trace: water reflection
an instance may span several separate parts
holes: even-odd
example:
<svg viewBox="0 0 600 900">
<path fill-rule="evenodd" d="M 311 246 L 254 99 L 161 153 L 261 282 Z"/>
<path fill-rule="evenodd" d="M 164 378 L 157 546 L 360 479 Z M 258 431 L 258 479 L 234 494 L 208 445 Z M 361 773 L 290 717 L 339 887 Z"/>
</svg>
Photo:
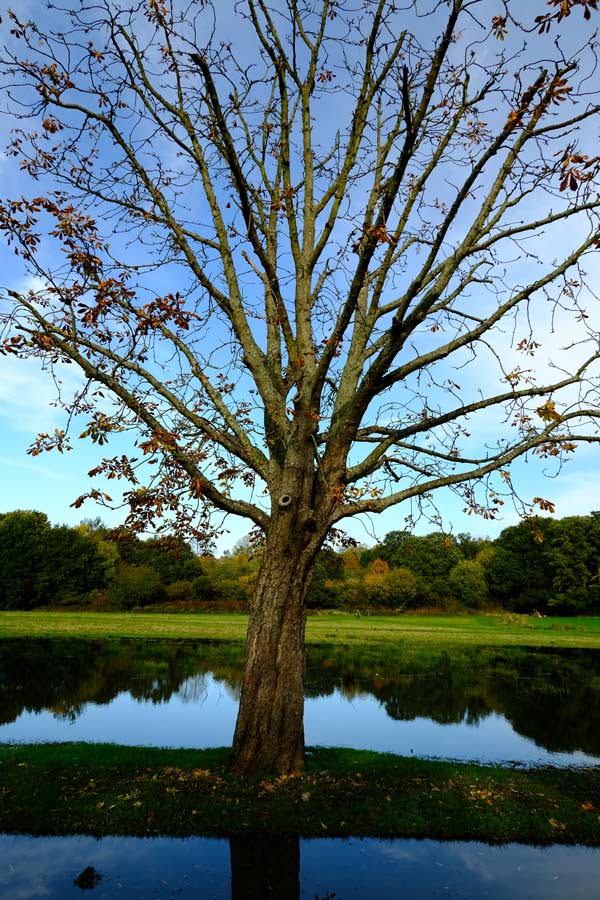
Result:
<svg viewBox="0 0 600 900">
<path fill-rule="evenodd" d="M 229 837 L 231 869 L 231 900 L 264 900 L 268 898 L 287 898 L 295 900 L 300 897 L 300 840 L 296 837 L 255 836 L 251 837 Z"/>
<path fill-rule="evenodd" d="M 173 900 L 178 897 L 200 900 L 274 898 L 281 900 L 313 900 L 361 898 L 428 900 L 449 896 L 475 900 L 560 900 L 591 900 L 597 898 L 600 873 L 600 850 L 574 846 L 531 847 L 522 845 L 491 846 L 478 843 L 443 843 L 427 840 L 378 841 L 374 839 L 312 840 L 251 838 L 223 840 L 195 838 L 187 840 L 122 838 L 55 837 L 35 838 L 0 834 L 0 900 L 59 900 L 87 896 L 96 900 L 149 900 Z"/>
<path fill-rule="evenodd" d="M 600 651 L 478 648 L 425 648 L 402 645 L 377 648 L 314 648 L 309 651 L 306 684 L 306 737 L 309 744 L 342 745 L 414 754 L 495 760 L 589 764 L 600 760 Z M 235 719 L 243 653 L 238 645 L 189 641 L 17 640 L 2 641 L 0 657 L 0 741 L 87 740 L 178 746 L 218 746 L 230 743 Z"/>
</svg>

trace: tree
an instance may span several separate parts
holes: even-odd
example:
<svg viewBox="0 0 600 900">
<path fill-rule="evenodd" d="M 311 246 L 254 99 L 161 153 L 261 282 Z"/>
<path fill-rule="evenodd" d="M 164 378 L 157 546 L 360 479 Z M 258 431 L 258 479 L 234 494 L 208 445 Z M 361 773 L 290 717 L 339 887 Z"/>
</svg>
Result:
<svg viewBox="0 0 600 900">
<path fill-rule="evenodd" d="M 82 521 L 78 528 L 79 532 L 93 541 L 97 551 L 103 562 L 103 574 L 100 580 L 100 584 L 105 585 L 109 583 L 114 578 L 120 558 L 119 551 L 114 541 L 110 540 L 110 535 L 109 530 L 98 516 L 96 519 Z"/>
<path fill-rule="evenodd" d="M 536 20 L 519 23 L 505 2 L 490 23 L 484 0 L 376 0 L 290 0 L 184 4 L 170 0 L 115 5 L 107 0 L 70 0 L 31 23 L 10 12 L 2 79 L 17 125 L 9 151 L 35 188 L 26 196 L 2 202 L 0 228 L 35 279 L 30 290 L 4 291 L 4 352 L 41 358 L 49 368 L 74 363 L 83 379 L 71 400 L 62 397 L 72 423 L 85 414 L 84 436 L 104 447 L 118 431 L 136 431 L 138 455 L 108 454 L 91 473 L 130 482 L 128 526 L 153 527 L 163 515 L 182 532 L 210 539 L 209 509 L 246 517 L 264 534 L 263 555 L 249 621 L 244 682 L 232 753 L 235 772 L 289 771 L 302 763 L 305 601 L 318 551 L 343 520 L 358 513 L 375 514 L 407 500 L 422 506 L 436 489 L 450 487 L 472 512 L 494 517 L 512 488 L 510 464 L 527 454 L 560 462 L 581 441 L 597 441 L 597 345 L 585 282 L 584 260 L 598 249 L 598 157 L 591 156 L 599 105 L 593 90 L 594 42 L 574 49 L 574 13 L 597 10 L 593 0 L 541 0 Z M 558 353 L 553 370 L 542 345 L 544 325 L 567 327 L 574 351 Z M 69 448 L 67 429 L 40 435 L 31 452 Z M 104 491 L 94 487 L 88 496 L 110 503 Z"/>
<path fill-rule="evenodd" d="M 405 567 L 400 567 L 389 570 L 383 570 L 372 565 L 369 572 L 364 579 L 364 585 L 367 602 L 375 606 L 379 605 L 398 608 L 403 608 L 410 605 L 417 595 L 418 587 L 417 579 L 411 570 Z M 374 562 L 382 562 L 380 559 Z"/>
<path fill-rule="evenodd" d="M 499 602 L 511 609 L 528 612 L 545 608 L 552 591 L 552 572 L 548 569 L 547 548 L 551 530 L 554 524 L 551 519 L 536 517 L 503 530 L 494 545 L 494 555 L 487 573 L 487 579 L 491 592 Z"/>
<path fill-rule="evenodd" d="M 116 574 L 109 588 L 109 595 L 112 602 L 116 604 L 118 608 L 131 608 L 163 601 L 166 597 L 166 591 L 159 574 L 152 566 L 143 563 L 138 565 L 126 562 L 120 562 L 117 568 Z"/>
<path fill-rule="evenodd" d="M 315 564 L 314 570 L 306 600 L 307 608 L 330 608 L 339 606 L 347 599 L 348 587 L 344 579 L 344 560 L 340 555 L 329 549 L 319 551 Z"/>
<path fill-rule="evenodd" d="M 398 551 L 392 558 L 392 564 L 398 565 L 404 564 L 420 577 L 427 581 L 432 581 L 436 579 L 444 579 L 452 568 L 461 558 L 461 554 L 458 544 L 452 536 L 437 531 L 423 536 L 410 535 L 405 539 L 402 556 Z"/>
<path fill-rule="evenodd" d="M 487 574 L 491 589 L 499 600 L 508 606 L 526 611 L 559 609 L 563 613 L 598 610 L 600 596 L 600 514 L 594 512 L 589 516 L 573 516 L 556 520 L 536 517 L 504 530 L 496 541 Z"/>
<path fill-rule="evenodd" d="M 117 532 L 116 537 L 119 554 L 122 561 L 129 564 L 149 566 L 156 572 L 163 584 L 171 584 L 180 580 L 190 580 L 203 575 L 202 564 L 189 545 L 182 540 L 174 537 L 142 541 L 134 537 L 122 536 Z"/>
<path fill-rule="evenodd" d="M 0 608 L 4 609 L 31 608 L 48 601 L 47 583 L 48 569 L 44 559 L 46 543 L 51 530 L 50 522 L 44 513 L 33 511 L 18 510 L 0 516 L 0 570 L 2 574 L 0 581 Z"/>
<path fill-rule="evenodd" d="M 476 560 L 465 559 L 458 562 L 448 574 L 448 586 L 459 602 L 468 608 L 478 608 L 485 605 L 488 595 L 484 569 Z"/>
<path fill-rule="evenodd" d="M 52 526 L 43 512 L 18 510 L 0 516 L 0 609 L 29 609 L 52 602 L 75 597 L 105 585 L 110 575 L 105 556 L 94 540 L 80 530 L 62 526 Z"/>
<path fill-rule="evenodd" d="M 600 513 L 594 511 L 589 517 L 577 516 L 567 517 L 554 522 L 546 555 L 547 564 L 553 576 L 551 593 L 548 599 L 548 606 L 576 613 L 585 610 L 597 610 L 600 605 Z"/>
</svg>

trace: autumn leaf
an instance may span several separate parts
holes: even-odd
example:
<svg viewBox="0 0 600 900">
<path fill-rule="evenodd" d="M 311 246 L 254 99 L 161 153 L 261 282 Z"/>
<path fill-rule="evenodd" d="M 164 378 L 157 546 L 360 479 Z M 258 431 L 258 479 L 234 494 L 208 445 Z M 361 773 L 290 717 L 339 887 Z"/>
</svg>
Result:
<svg viewBox="0 0 600 900">
<path fill-rule="evenodd" d="M 268 792 L 273 792 L 275 789 L 275 785 L 271 782 L 264 780 L 260 782 L 260 785 L 263 789 L 264 790 Z"/>
<path fill-rule="evenodd" d="M 554 402 L 549 400 L 544 404 L 537 408 L 535 413 L 546 422 L 559 422 L 563 421 L 563 417 L 558 413 Z"/>
<path fill-rule="evenodd" d="M 497 39 L 503 41 L 507 33 L 507 29 L 506 27 L 507 21 L 507 17 L 497 16 L 492 17 L 492 32 Z"/>
</svg>

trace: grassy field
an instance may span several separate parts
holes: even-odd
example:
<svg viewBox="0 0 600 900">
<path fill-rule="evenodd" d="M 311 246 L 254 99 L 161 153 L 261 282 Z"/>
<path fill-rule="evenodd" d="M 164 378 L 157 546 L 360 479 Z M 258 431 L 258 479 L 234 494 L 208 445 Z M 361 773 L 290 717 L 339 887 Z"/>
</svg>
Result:
<svg viewBox="0 0 600 900">
<path fill-rule="evenodd" d="M 14 747 L 0 745 L 0 832 L 51 834 L 208 835 L 274 834 L 313 837 L 354 835 L 536 843 L 576 843 L 600 846 L 600 771 L 545 769 L 519 770 L 424 760 L 354 750 L 317 748 L 309 752 L 305 771 L 293 775 L 240 782 L 226 772 L 227 750 L 168 750 L 87 744 L 50 744 Z"/>
<path fill-rule="evenodd" d="M 319 613 L 308 617 L 307 642 L 311 644 L 362 644 L 410 641 L 471 645 L 524 646 L 542 646 L 600 648 L 600 617 L 556 618 L 537 618 L 512 614 L 482 615 L 438 615 L 363 616 L 357 620 L 353 615 L 334 613 Z M 104 637 L 187 638 L 232 641 L 243 641 L 248 617 L 242 614 L 222 613 L 165 614 L 145 613 L 83 613 L 50 611 L 0 612 L 0 637 Z"/>
</svg>

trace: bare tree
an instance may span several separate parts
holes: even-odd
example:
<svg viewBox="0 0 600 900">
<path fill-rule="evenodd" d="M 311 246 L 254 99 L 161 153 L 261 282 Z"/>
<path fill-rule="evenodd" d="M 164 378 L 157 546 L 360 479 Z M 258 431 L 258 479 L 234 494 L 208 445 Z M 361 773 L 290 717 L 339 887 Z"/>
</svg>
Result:
<svg viewBox="0 0 600 900">
<path fill-rule="evenodd" d="M 201 0 L 144 0 L 118 5 L 106 0 L 66 0 L 33 24 L 10 14 L 2 65 L 9 112 L 18 120 L 9 151 L 33 182 L 32 196 L 2 202 L 0 228 L 35 280 L 32 291 L 3 290 L 4 352 L 77 367 L 84 378 L 72 398 L 61 398 L 69 417 L 87 415 L 85 434 L 101 446 L 123 429 L 138 432 L 139 457 L 106 456 L 92 473 L 128 481 L 129 526 L 149 527 L 167 514 L 169 525 L 210 536 L 210 508 L 246 517 L 264 533 L 264 553 L 249 621 L 244 681 L 232 757 L 235 772 L 290 771 L 302 763 L 305 601 L 317 552 L 341 520 L 359 513 L 375 513 L 446 487 L 460 493 L 468 509 L 493 517 L 512 490 L 510 464 L 527 454 L 559 461 L 582 441 L 598 442 L 598 334 L 582 266 L 598 247 L 598 159 L 590 152 L 600 110 L 593 34 L 574 50 L 575 28 L 598 8 L 595 0 L 542 3 L 531 21 L 517 22 L 507 2 L 493 11 L 486 0 L 257 0 L 214 4 Z M 67 429 L 40 436 L 32 452 L 69 446 Z M 547 343 L 554 316 L 570 348 L 550 358 Z M 142 481 L 143 462 L 153 465 L 153 478 Z"/>
</svg>

